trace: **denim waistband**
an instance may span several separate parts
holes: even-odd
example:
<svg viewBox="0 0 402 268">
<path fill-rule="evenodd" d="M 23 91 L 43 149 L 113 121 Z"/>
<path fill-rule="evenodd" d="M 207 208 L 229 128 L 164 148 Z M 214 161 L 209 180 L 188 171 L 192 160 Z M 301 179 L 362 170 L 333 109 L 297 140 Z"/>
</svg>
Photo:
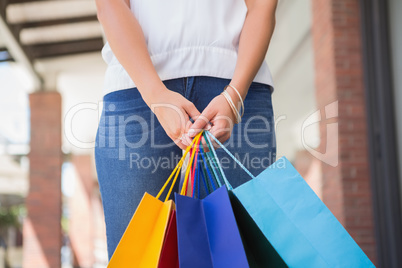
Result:
<svg viewBox="0 0 402 268">
<path fill-rule="evenodd" d="M 111 92 L 107 94 L 103 97 L 103 101 L 106 102 L 112 102 L 129 101 L 136 98 L 141 97 L 141 95 L 137 88 L 135 87 L 132 88 L 124 89 Z"/>
<path fill-rule="evenodd" d="M 103 101 L 105 103 L 118 103 L 123 106 L 129 107 L 130 105 L 130 101 L 134 101 L 139 99 L 143 99 L 137 87 L 135 87 L 131 88 L 123 89 L 111 92 L 105 95 L 104 94 Z M 250 86 L 249 90 L 253 90 L 257 88 L 259 89 L 266 88 L 264 89 L 269 89 L 272 95 L 273 89 L 273 87 L 269 85 L 253 81 Z M 168 82 L 179 83 L 181 79 L 182 80 L 184 81 L 185 77 L 181 78 L 177 78 L 164 81 L 170 83 Z M 124 107 L 120 107 L 123 108 L 124 110 Z M 177 80 L 175 81 L 172 80 Z"/>
</svg>

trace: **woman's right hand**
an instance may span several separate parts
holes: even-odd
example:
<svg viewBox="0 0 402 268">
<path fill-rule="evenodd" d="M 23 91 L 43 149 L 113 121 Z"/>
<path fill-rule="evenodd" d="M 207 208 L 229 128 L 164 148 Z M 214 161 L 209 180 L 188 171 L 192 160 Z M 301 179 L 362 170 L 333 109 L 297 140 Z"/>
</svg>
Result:
<svg viewBox="0 0 402 268">
<path fill-rule="evenodd" d="M 200 114 L 195 105 L 180 94 L 165 88 L 150 96 L 150 97 L 144 99 L 147 104 L 158 119 L 167 134 L 181 149 L 185 149 L 191 141 L 186 134 L 184 135 L 192 125 L 190 119 L 191 117 L 194 121 Z"/>
</svg>

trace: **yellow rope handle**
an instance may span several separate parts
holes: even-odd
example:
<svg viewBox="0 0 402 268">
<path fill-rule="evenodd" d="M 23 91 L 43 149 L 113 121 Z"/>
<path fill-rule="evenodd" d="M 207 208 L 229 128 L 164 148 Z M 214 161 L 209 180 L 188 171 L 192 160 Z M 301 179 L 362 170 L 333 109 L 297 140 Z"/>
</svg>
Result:
<svg viewBox="0 0 402 268">
<path fill-rule="evenodd" d="M 194 154 L 192 154 L 191 159 L 188 164 L 186 170 L 186 177 L 188 174 L 190 169 L 191 169 L 194 157 Z M 183 183 L 181 192 L 185 191 L 185 190 L 187 187 L 187 178 L 186 178 Z M 194 138 L 195 141 L 196 142 L 191 145 L 194 147 L 194 144 L 198 144 L 199 139 L 203 136 L 201 135 L 200 134 L 199 138 L 198 135 Z M 180 169 L 178 170 L 173 183 L 171 184 L 173 185 L 175 184 L 177 177 L 180 172 Z M 169 197 L 171 192 L 173 188 L 173 187 L 171 187 L 169 191 L 168 195 Z M 184 163 L 184 158 L 182 163 L 181 167 Z M 180 194 L 183 195 L 183 193 Z"/>
<path fill-rule="evenodd" d="M 189 175 L 190 170 L 192 166 L 192 165 L 195 155 L 195 153 L 194 152 L 191 156 L 191 158 L 187 167 L 185 175 L 185 180 L 184 180 L 182 188 L 180 194 L 183 195 L 185 194 L 185 189 L 186 191 Z M 195 140 L 196 139 L 195 145 L 198 145 L 198 142 L 201 137 L 201 135 L 196 137 L 198 138 L 193 139 Z M 201 132 L 197 135 L 202 134 L 202 130 Z"/>
<path fill-rule="evenodd" d="M 191 171 L 192 167 L 193 169 L 194 161 L 197 161 L 192 159 L 195 157 L 193 157 L 192 156 L 196 154 L 193 149 L 192 155 L 189 157 L 192 157 L 192 158 L 189 159 L 188 164 L 186 168 L 185 177 L 183 182 L 182 189 L 184 188 L 184 195 L 185 195 L 188 189 L 189 180 Z M 196 147 L 199 142 L 199 139 L 193 146 L 193 148 L 194 149 L 196 149 Z M 185 181 L 188 183 L 184 184 L 184 182 Z M 201 134 L 201 136 L 200 139 L 202 136 Z M 180 191 L 181 193 L 181 190 Z"/>
<path fill-rule="evenodd" d="M 181 168 L 183 164 L 183 162 L 179 165 L 181 166 L 177 169 L 176 174 L 169 190 L 167 196 L 166 194 L 165 203 L 169 198 L 170 196 L 174 186 L 177 180 L 178 176 L 180 173 Z"/>
<path fill-rule="evenodd" d="M 175 184 L 179 173 L 183 164 L 185 158 L 188 153 L 193 146 L 200 138 L 202 134 L 202 132 L 201 132 L 195 136 L 191 143 L 186 149 L 182 157 L 174 169 L 156 197 L 157 198 L 159 199 L 161 195 L 171 180 L 173 176 L 174 174 L 175 176 L 165 200 L 166 201 L 169 199 L 170 195 Z"/>
</svg>

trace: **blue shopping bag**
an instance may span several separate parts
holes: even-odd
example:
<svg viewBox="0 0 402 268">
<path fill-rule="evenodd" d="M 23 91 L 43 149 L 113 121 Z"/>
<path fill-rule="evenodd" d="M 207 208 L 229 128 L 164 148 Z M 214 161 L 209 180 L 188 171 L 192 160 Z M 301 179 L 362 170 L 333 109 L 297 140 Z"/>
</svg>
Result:
<svg viewBox="0 0 402 268">
<path fill-rule="evenodd" d="M 182 268 L 205 268 L 212 267 L 233 268 L 237 267 L 241 268 L 248 267 L 247 259 L 231 205 L 227 189 L 225 184 L 211 193 L 203 199 L 199 199 L 182 195 L 175 193 L 177 230 L 178 239 L 179 265 Z M 193 193 L 197 192 L 203 184 L 208 192 L 207 179 L 214 190 L 217 186 L 214 181 L 207 165 L 203 161 L 203 165 L 197 165 L 196 169 Z M 201 171 L 204 168 L 206 172 Z M 206 179 L 204 175 L 208 175 Z M 188 185 L 185 181 L 184 185 Z"/>
<path fill-rule="evenodd" d="M 318 197 L 288 160 L 283 156 L 255 178 L 212 134 L 207 132 L 206 137 L 209 144 L 211 144 L 209 137 L 213 139 L 249 174 L 252 179 L 233 190 L 226 178 L 224 180 L 226 185 L 233 192 L 232 203 L 238 223 L 243 220 L 244 215 L 251 218 L 272 247 L 288 267 L 307 267 L 311 268 L 336 267 L 375 267 L 372 263 L 336 218 Z M 217 160 L 215 150 L 211 147 L 215 157 Z M 224 177 L 223 171 L 219 168 Z"/>
</svg>

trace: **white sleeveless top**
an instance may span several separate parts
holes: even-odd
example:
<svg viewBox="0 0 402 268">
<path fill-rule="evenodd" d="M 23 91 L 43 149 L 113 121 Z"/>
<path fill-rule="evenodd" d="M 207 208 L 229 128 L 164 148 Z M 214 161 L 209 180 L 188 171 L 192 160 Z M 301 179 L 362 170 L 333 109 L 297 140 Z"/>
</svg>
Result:
<svg viewBox="0 0 402 268">
<path fill-rule="evenodd" d="M 131 0 L 131 10 L 139 22 L 143 30 L 148 50 L 152 61 L 161 80 L 190 76 L 210 76 L 231 79 L 236 65 L 239 39 L 247 11 L 244 0 Z M 134 83 L 112 52 L 107 41 L 101 52 L 103 58 L 107 65 L 103 90 L 105 94 L 118 90 L 135 87 Z M 265 59 L 253 81 L 273 86 L 272 77 Z"/>
</svg>

